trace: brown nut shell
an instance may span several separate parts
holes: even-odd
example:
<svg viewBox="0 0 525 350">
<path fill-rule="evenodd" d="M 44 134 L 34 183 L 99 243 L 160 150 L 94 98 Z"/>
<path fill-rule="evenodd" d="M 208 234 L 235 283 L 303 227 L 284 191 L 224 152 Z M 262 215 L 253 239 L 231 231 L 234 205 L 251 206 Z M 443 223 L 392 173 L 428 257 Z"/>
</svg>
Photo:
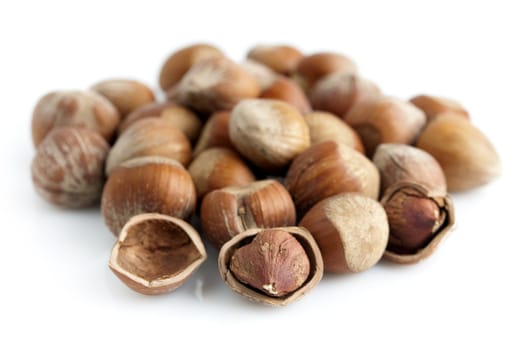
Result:
<svg viewBox="0 0 525 350">
<path fill-rule="evenodd" d="M 165 108 L 160 115 L 160 119 L 166 120 L 172 123 L 183 132 L 191 143 L 195 142 L 200 135 L 202 127 L 202 122 L 200 118 L 194 113 L 190 110 L 181 106 L 173 106 Z"/>
<path fill-rule="evenodd" d="M 102 81 L 92 86 L 91 89 L 106 97 L 116 108 L 123 118 L 132 111 L 141 106 L 155 101 L 155 97 L 153 91 L 146 85 L 135 80 L 123 79 L 111 79 Z"/>
<path fill-rule="evenodd" d="M 333 141 L 345 144 L 361 153 L 364 153 L 364 148 L 359 136 L 349 125 L 333 114 L 326 112 L 321 112 L 319 111 L 310 113 L 304 116 L 304 118 L 309 127 L 311 144 L 314 144 L 326 141 Z"/>
<path fill-rule="evenodd" d="M 94 91 L 75 91 L 57 91 L 49 93 L 44 96 L 39 100 L 34 109 L 32 119 L 32 134 L 34 146 L 37 146 L 53 128 L 61 126 L 74 126 L 85 127 L 96 131 L 109 142 L 112 138 L 120 121 L 120 116 L 117 110 L 110 101 L 103 96 Z"/>
<path fill-rule="evenodd" d="M 386 143 L 378 146 L 374 155 L 373 160 L 379 171 L 381 176 L 381 191 L 383 192 L 389 187 L 398 182 L 411 182 L 423 185 L 430 189 L 433 193 L 444 195 L 447 193 L 447 188 L 445 176 L 441 167 L 434 157 L 425 151 L 421 149 L 408 145 L 402 144 L 394 144 Z"/>
<path fill-rule="evenodd" d="M 259 233 L 266 231 L 265 229 L 256 228 L 247 230 L 239 234 L 224 244 L 219 253 L 218 259 L 219 265 L 219 271 L 221 276 L 225 282 L 232 290 L 253 301 L 276 306 L 283 306 L 287 305 L 301 297 L 310 290 L 315 287 L 322 277 L 324 268 L 321 253 L 314 239 L 310 233 L 303 228 L 297 227 L 277 227 L 270 230 L 284 231 L 290 234 L 299 242 L 307 256 L 309 261 L 309 273 L 304 283 L 298 288 L 288 293 L 281 296 L 271 296 L 242 282 L 234 275 L 230 269 L 231 260 L 237 250 L 251 243 L 256 238 Z"/>
<path fill-rule="evenodd" d="M 66 126 L 53 129 L 39 145 L 31 165 L 32 180 L 36 190 L 46 200 L 56 205 L 71 208 L 85 207 L 97 203 L 100 198 L 104 184 L 104 163 L 109 150 L 109 145 L 98 133 L 90 129 Z"/>
<path fill-rule="evenodd" d="M 377 146 L 382 143 L 395 143 L 410 144 L 414 143 L 421 130 L 425 123 L 425 116 L 423 112 L 410 103 L 397 98 L 386 96 L 373 96 L 356 105 L 349 111 L 345 117 L 345 121 L 359 134 L 365 147 L 367 156 L 372 157 Z"/>
<path fill-rule="evenodd" d="M 184 166 L 188 164 L 191 158 L 191 146 L 185 135 L 172 122 L 158 118 L 146 118 L 138 121 L 132 125 L 122 134 L 119 137 L 109 153 L 106 165 L 106 174 L 110 174 L 112 170 L 120 164 L 130 159 L 148 156 L 161 156 L 179 161 Z"/>
<path fill-rule="evenodd" d="M 204 126 L 193 151 L 193 156 L 195 157 L 207 148 L 218 147 L 229 148 L 233 150 L 236 149 L 231 142 L 229 135 L 229 131 L 230 111 L 221 111 L 213 113 L 204 125 Z"/>
<path fill-rule="evenodd" d="M 306 228 L 314 237 L 320 248 L 325 266 L 326 272 L 340 273 L 361 272 L 368 269 L 377 263 L 382 257 L 388 242 L 389 228 L 386 213 L 377 201 L 356 193 L 344 193 L 324 199 L 309 210 L 301 221 L 299 225 Z"/>
<path fill-rule="evenodd" d="M 412 226 L 412 229 L 418 229 L 427 224 L 421 221 L 417 216 L 421 208 L 420 206 L 414 207 L 407 206 L 405 212 L 401 212 L 398 210 L 392 210 L 388 209 L 390 200 L 395 200 L 395 196 L 401 191 L 413 196 L 420 198 L 432 200 L 437 206 L 439 211 L 437 220 L 431 224 L 433 232 L 426 237 L 424 245 L 415 251 L 405 253 L 387 248 L 384 254 L 384 258 L 393 262 L 400 264 L 414 264 L 431 255 L 438 247 L 446 236 L 451 232 L 455 225 L 455 214 L 452 201 L 448 195 L 438 194 L 434 194 L 425 186 L 414 183 L 398 182 L 388 188 L 381 200 L 381 204 L 385 207 L 389 217 L 389 222 L 395 227 L 402 227 L 406 228 L 416 222 L 417 226 Z M 399 237 L 400 233 L 392 232 L 391 240 Z M 392 214 L 405 217 L 400 217 L 392 218 Z"/>
<path fill-rule="evenodd" d="M 166 108 L 178 106 L 174 102 L 168 101 L 163 102 L 152 102 L 139 107 L 124 117 L 118 128 L 118 133 L 120 134 L 124 132 L 128 127 L 137 121 L 144 118 L 151 117 L 159 117 Z"/>
<path fill-rule="evenodd" d="M 207 194 L 203 200 L 200 213 L 203 232 L 211 243 L 219 248 L 232 237 L 250 228 L 266 228 L 295 225 L 296 219 L 295 207 L 290 195 L 283 186 L 275 180 L 260 180 L 244 186 L 228 187 L 213 191 Z"/>
<path fill-rule="evenodd" d="M 220 57 L 224 54 L 217 48 L 208 44 L 197 44 L 188 46 L 175 51 L 171 56 L 167 58 L 162 67 L 159 76 L 159 84 L 164 91 L 168 90 L 179 82 L 189 69 L 198 62 L 213 57 Z"/>
<path fill-rule="evenodd" d="M 190 175 L 178 161 L 169 158 L 152 156 L 131 159 L 117 166 L 111 173 L 104 187 L 102 198 L 102 213 L 105 223 L 116 236 L 128 220 L 135 215 L 148 212 L 158 213 L 180 218 L 188 218 L 194 211 L 196 204 L 196 190 Z"/>
<path fill-rule="evenodd" d="M 184 221 L 170 216 L 153 213 L 146 213 L 131 217 L 122 229 L 112 250 L 109 266 L 118 278 L 130 288 L 140 293 L 148 295 L 155 295 L 169 292 L 177 288 L 185 282 L 205 260 L 207 256 L 204 246 L 197 231 L 190 225 Z"/>
<path fill-rule="evenodd" d="M 298 64 L 303 57 L 303 55 L 297 48 L 287 45 L 257 45 L 249 51 L 247 57 L 261 63 L 270 68 L 277 73 L 284 75 L 290 75 L 296 68 Z"/>
<path fill-rule="evenodd" d="M 251 59 L 247 59 L 239 64 L 240 66 L 253 76 L 258 83 L 261 91 L 262 91 L 271 86 L 275 80 L 279 76 L 273 70 L 259 62 Z"/>
<path fill-rule="evenodd" d="M 448 98 L 428 95 L 418 95 L 409 100 L 410 102 L 423 111 L 426 115 L 427 123 L 432 121 L 439 115 L 445 113 L 452 113 L 469 120 L 469 114 L 463 106 L 458 102 L 454 100 Z"/>
<path fill-rule="evenodd" d="M 303 91 L 296 82 L 289 78 L 283 77 L 277 77 L 269 87 L 262 91 L 259 97 L 262 98 L 282 100 L 297 108 L 302 115 L 311 112 L 311 108 L 310 103 Z"/>
<path fill-rule="evenodd" d="M 299 215 L 302 215 L 318 202 L 328 197 L 344 192 L 359 192 L 373 199 L 378 199 L 380 183 L 379 172 L 373 163 L 362 154 L 344 144 L 331 141 L 326 141 L 313 145 L 295 159 L 289 169 L 285 179 L 285 185 L 292 196 Z"/>
<path fill-rule="evenodd" d="M 464 191 L 479 187 L 488 183 L 499 176 L 501 172 L 501 160 L 496 150 L 486 135 L 467 120 L 451 115 L 438 117 L 423 130 L 417 142 L 417 146 L 429 153 L 436 159 L 443 169 L 446 178 L 449 191 Z"/>
</svg>

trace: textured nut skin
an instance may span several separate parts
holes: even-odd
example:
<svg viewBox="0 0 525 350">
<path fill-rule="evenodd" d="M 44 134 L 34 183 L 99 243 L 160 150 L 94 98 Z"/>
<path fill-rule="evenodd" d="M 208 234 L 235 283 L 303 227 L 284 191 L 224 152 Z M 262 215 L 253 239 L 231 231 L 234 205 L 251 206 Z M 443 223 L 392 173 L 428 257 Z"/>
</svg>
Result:
<svg viewBox="0 0 525 350">
<path fill-rule="evenodd" d="M 380 260 L 387 246 L 389 230 L 386 213 L 380 204 L 374 200 L 357 193 L 343 193 L 325 199 L 310 209 L 301 221 L 299 225 L 310 231 L 318 244 L 322 254 L 325 267 L 325 271 L 337 273 L 361 272 L 370 268 Z"/>
<path fill-rule="evenodd" d="M 219 253 L 218 259 L 220 275 L 228 286 L 237 293 L 253 301 L 276 306 L 285 306 L 298 299 L 310 290 L 315 287 L 322 277 L 324 268 L 323 261 L 320 250 L 311 234 L 303 228 L 297 227 L 276 227 L 271 230 L 281 230 L 289 233 L 299 242 L 308 256 L 310 268 L 309 274 L 306 280 L 301 287 L 290 293 L 281 297 L 271 296 L 247 286 L 236 278 L 229 269 L 231 259 L 236 250 L 252 241 L 257 234 L 265 230 L 258 228 L 250 229 L 240 233 L 224 244 Z"/>
<path fill-rule="evenodd" d="M 239 64 L 240 66 L 253 76 L 258 83 L 261 91 L 262 91 L 272 85 L 275 80 L 279 76 L 273 70 L 259 62 L 251 59 L 247 59 Z"/>
<path fill-rule="evenodd" d="M 330 74 L 322 78 L 314 85 L 309 94 L 312 105 L 315 110 L 328 111 L 342 118 L 345 116 L 352 107 L 370 97 L 379 95 L 381 91 L 377 85 L 370 81 L 358 75 L 351 72 L 343 72 Z"/>
<path fill-rule="evenodd" d="M 191 146 L 185 135 L 170 121 L 157 118 L 146 118 L 136 122 L 132 125 L 122 134 L 119 137 L 109 153 L 106 165 L 106 174 L 110 174 L 112 170 L 120 164 L 130 159 L 147 156 L 160 156 L 173 159 L 179 162 L 183 165 L 187 165 L 191 158 Z"/>
<path fill-rule="evenodd" d="M 423 130 L 417 142 L 417 146 L 431 154 L 441 166 L 445 175 L 449 191 L 464 191 L 479 187 L 491 181 L 501 174 L 501 161 L 496 150 L 488 138 L 477 128 L 465 119 L 450 115 L 437 118 Z"/>
<path fill-rule="evenodd" d="M 116 108 L 121 116 L 124 117 L 137 108 L 148 103 L 155 101 L 155 97 L 153 91 L 146 85 L 138 81 L 125 79 L 113 79 L 102 81 L 92 86 L 91 89 L 106 97 Z"/>
<path fill-rule="evenodd" d="M 176 51 L 166 59 L 161 69 L 159 76 L 159 84 L 164 91 L 168 90 L 179 82 L 187 71 L 195 64 L 200 61 L 213 57 L 218 57 L 223 56 L 222 52 L 217 48 L 208 44 L 195 44 Z"/>
<path fill-rule="evenodd" d="M 284 77 L 278 77 L 274 80 L 273 84 L 264 90 L 262 92 L 259 97 L 264 98 L 281 100 L 286 102 L 297 108 L 302 115 L 306 114 L 311 112 L 311 108 L 310 103 L 307 98 L 303 91 L 296 82 L 291 79 Z"/>
<path fill-rule="evenodd" d="M 191 143 L 195 142 L 200 135 L 202 127 L 202 122 L 198 116 L 194 113 L 188 109 L 181 106 L 171 106 L 173 107 L 168 107 L 163 110 L 160 115 L 160 119 L 167 120 L 174 124 L 178 128 L 183 132 Z"/>
<path fill-rule="evenodd" d="M 296 158 L 291 165 L 285 179 L 285 185 L 292 196 L 299 215 L 302 215 L 316 203 L 326 198 L 342 192 L 358 192 L 377 200 L 379 192 L 379 172 L 373 163 L 360 153 L 343 144 L 330 141 L 326 141 L 312 146 Z"/>
<path fill-rule="evenodd" d="M 310 268 L 308 256 L 299 242 L 288 232 L 281 230 L 268 229 L 258 233 L 251 242 L 237 249 L 233 254 L 230 261 L 229 268 L 235 278 L 242 283 L 257 289 L 271 296 L 281 297 L 290 293 L 301 287 L 308 277 Z"/>
<path fill-rule="evenodd" d="M 440 211 L 439 226 L 433 227 L 433 232 L 418 249 L 411 249 L 413 251 L 403 252 L 398 249 L 393 249 L 389 246 L 385 252 L 384 256 L 386 259 L 399 264 L 414 264 L 428 257 L 435 252 L 446 236 L 451 232 L 455 225 L 455 213 L 452 200 L 447 194 L 436 194 L 424 186 L 416 183 L 398 182 L 388 188 L 381 200 L 381 204 L 385 207 L 389 207 L 389 202 L 401 191 L 409 192 L 420 198 L 427 198 L 431 200 L 438 206 Z M 417 221 L 409 217 L 416 214 L 408 211 L 405 214 L 408 220 L 396 218 L 397 222 L 402 222 L 407 228 L 406 223 Z M 395 239 L 400 239 L 400 232 L 393 232 L 395 236 L 391 237 L 391 245 Z M 398 247 L 402 242 L 396 241 Z M 387 209 L 387 213 L 392 211 Z M 392 221 L 391 217 L 388 221 Z"/>
<path fill-rule="evenodd" d="M 364 153 L 364 148 L 358 134 L 348 125 L 338 117 L 328 112 L 313 112 L 303 116 L 309 128 L 311 144 L 314 144 L 326 141 L 333 141 L 345 144 L 361 153 Z"/>
<path fill-rule="evenodd" d="M 257 45 L 249 51 L 247 57 L 261 63 L 270 68 L 277 73 L 285 75 L 290 75 L 296 68 L 298 64 L 303 57 L 303 55 L 297 48 L 287 45 Z"/>
<path fill-rule="evenodd" d="M 116 236 L 125 224 L 132 216 L 143 213 L 158 213 L 186 219 L 194 212 L 196 201 L 196 190 L 190 175 L 178 161 L 163 157 L 142 157 L 129 160 L 121 164 L 114 169 L 105 184 L 102 196 L 102 214 L 106 224 Z"/>
<path fill-rule="evenodd" d="M 123 133 L 128 127 L 137 121 L 144 118 L 151 117 L 157 117 L 161 115 L 164 110 L 170 107 L 175 107 L 178 105 L 173 102 L 169 101 L 163 102 L 155 102 L 149 103 L 137 108 L 126 116 L 119 125 L 118 130 L 119 134 Z"/>
<path fill-rule="evenodd" d="M 205 124 L 194 148 L 193 155 L 195 157 L 207 148 L 218 147 L 229 148 L 233 150 L 236 149 L 231 142 L 229 134 L 230 111 L 220 111 L 212 114 Z"/>
<path fill-rule="evenodd" d="M 257 227 L 266 228 L 295 225 L 296 215 L 294 204 L 289 194 L 281 184 L 274 180 L 262 180 L 243 186 L 222 188 L 208 193 L 203 200 L 200 213 L 203 232 L 211 243 L 219 248 L 232 237 L 247 229 Z"/>
<path fill-rule="evenodd" d="M 389 144 L 385 143 L 378 146 L 374 155 L 373 160 L 380 173 L 381 179 L 381 189 L 382 193 L 389 187 L 398 182 L 411 182 L 421 184 L 432 190 L 433 193 L 445 195 L 447 191 L 446 179 L 441 167 L 434 157 L 425 151 L 409 145 L 399 144 Z"/>
<path fill-rule="evenodd" d="M 100 197 L 104 183 L 104 164 L 109 148 L 108 143 L 96 132 L 87 128 L 67 127 L 60 127 L 52 130 L 40 144 L 34 157 L 31 166 L 32 179 L 36 190 L 43 198 L 52 203 L 60 206 L 72 208 L 83 207 L 97 203 Z"/>
<path fill-rule="evenodd" d="M 191 275 L 205 260 L 207 256 L 204 246 L 197 231 L 187 223 L 180 219 L 164 215 L 152 213 L 146 213 L 133 216 L 122 229 L 112 250 L 109 266 L 118 278 L 130 288 L 140 293 L 148 295 L 155 295 L 169 292 L 177 288 L 185 282 Z"/>
<path fill-rule="evenodd" d="M 428 95 L 419 95 L 410 99 L 410 102 L 423 111 L 426 115 L 427 123 L 432 121 L 437 116 L 444 113 L 452 113 L 464 118 L 469 119 L 469 114 L 462 105 L 458 102 L 454 100 L 448 98 Z"/>
<path fill-rule="evenodd" d="M 244 99 L 257 97 L 261 91 L 258 83 L 253 76 L 237 64 L 225 57 L 214 57 L 199 62 L 192 66 L 179 83 L 167 92 L 167 98 L 202 113 L 207 114 L 222 110 L 230 110 L 240 101 Z"/>
<path fill-rule="evenodd" d="M 262 99 L 246 99 L 236 105 L 231 114 L 229 126 L 229 135 L 231 141 L 239 152 L 257 166 L 267 170 L 274 170 L 283 168 L 310 145 L 309 129 L 302 115 L 292 106 L 282 101 Z"/>
<path fill-rule="evenodd" d="M 329 52 L 322 52 L 303 57 L 298 64 L 292 76 L 307 93 L 321 78 L 333 73 L 345 71 L 346 72 L 356 73 L 357 67 L 351 59 L 341 54 Z"/>
<path fill-rule="evenodd" d="M 34 109 L 32 119 L 32 136 L 34 145 L 38 146 L 43 139 L 53 128 L 61 126 L 74 126 L 85 127 L 96 131 L 104 137 L 107 141 L 111 140 L 118 125 L 120 120 L 120 116 L 117 110 L 110 101 L 101 95 L 93 91 L 55 91 L 45 95 L 39 100 Z"/>
<path fill-rule="evenodd" d="M 196 186 L 198 197 L 202 197 L 211 191 L 225 187 L 246 185 L 255 181 L 255 177 L 250 169 L 238 155 L 237 153 L 232 150 L 225 148 L 210 148 L 199 154 L 192 162 L 188 168 L 188 170 Z"/>
<path fill-rule="evenodd" d="M 345 121 L 355 130 L 358 132 L 365 147 L 367 156 L 372 157 L 377 146 L 382 143 L 396 143 L 411 144 L 415 142 L 418 135 L 425 123 L 425 116 L 423 112 L 410 103 L 393 97 L 385 96 L 376 96 L 369 98 L 352 108 L 345 117 Z"/>
</svg>

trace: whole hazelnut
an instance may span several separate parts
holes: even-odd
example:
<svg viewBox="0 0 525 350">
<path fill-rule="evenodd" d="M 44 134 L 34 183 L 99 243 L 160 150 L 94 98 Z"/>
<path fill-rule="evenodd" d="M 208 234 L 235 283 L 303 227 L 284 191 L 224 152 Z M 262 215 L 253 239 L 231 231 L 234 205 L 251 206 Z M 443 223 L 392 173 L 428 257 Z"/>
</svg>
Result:
<svg viewBox="0 0 525 350">
<path fill-rule="evenodd" d="M 462 105 L 458 102 L 454 100 L 448 98 L 428 95 L 418 95 L 409 100 L 410 102 L 423 111 L 426 115 L 427 123 L 432 121 L 437 116 L 444 113 L 453 113 L 459 116 L 464 118 L 469 119 L 469 114 Z"/>
<path fill-rule="evenodd" d="M 261 180 L 247 185 L 222 188 L 208 193 L 203 199 L 200 213 L 203 232 L 211 243 L 219 248 L 232 237 L 250 228 L 266 228 L 295 225 L 296 215 L 294 204 L 289 194 L 283 186 L 275 180 Z"/>
<path fill-rule="evenodd" d="M 308 127 L 303 117 L 296 108 L 285 102 L 267 99 L 246 99 L 237 104 L 232 111 L 229 126 L 229 136 L 236 149 L 244 156 L 260 168 L 268 170 L 276 170 L 286 167 L 293 159 L 310 145 L 310 139 Z"/>
<path fill-rule="evenodd" d="M 287 102 L 298 109 L 301 114 L 308 114 L 311 110 L 310 102 L 309 102 L 302 89 L 298 86 L 296 82 L 289 78 L 283 77 L 277 77 L 271 85 L 261 92 L 260 98 L 274 99 L 281 100 Z"/>
<path fill-rule="evenodd" d="M 91 129 L 65 126 L 53 129 L 39 145 L 31 165 L 32 180 L 38 194 L 51 203 L 65 207 L 73 208 L 91 206 L 99 201 L 104 183 L 104 164 L 109 148 L 108 143 L 96 132 Z"/>
<path fill-rule="evenodd" d="M 189 165 L 188 170 L 196 186 L 198 197 L 201 197 L 213 190 L 231 186 L 237 186 L 246 185 L 255 181 L 255 177 L 251 170 L 237 154 L 232 150 L 225 148 L 209 148 L 198 155 Z"/>
<path fill-rule="evenodd" d="M 190 110 L 181 106 L 172 106 L 166 108 L 162 111 L 160 115 L 160 119 L 168 120 L 184 133 L 190 142 L 192 143 L 196 141 L 200 135 L 202 128 L 202 122 L 198 116 Z"/>
<path fill-rule="evenodd" d="M 321 52 L 306 56 L 301 59 L 292 75 L 293 77 L 306 92 L 309 92 L 312 87 L 317 83 L 317 81 L 330 74 L 337 72 L 349 72 L 354 73 L 358 70 L 355 64 L 350 58 L 338 53 L 328 52 Z"/>
<path fill-rule="evenodd" d="M 134 80 L 124 79 L 112 79 L 99 82 L 91 87 L 91 89 L 106 97 L 116 108 L 122 117 L 124 117 L 137 108 L 141 106 L 154 101 L 155 97 L 153 92 L 149 87 L 142 83 Z"/>
<path fill-rule="evenodd" d="M 285 306 L 296 300 L 317 285 L 323 275 L 323 262 L 318 246 L 309 232 L 302 228 L 296 227 L 279 227 L 270 229 L 262 229 L 256 228 L 245 231 L 234 237 L 223 246 L 219 253 L 219 271 L 223 279 L 232 290 L 251 300 L 271 305 Z"/>
<path fill-rule="evenodd" d="M 361 272 L 368 269 L 377 263 L 381 258 L 387 245 L 389 233 L 389 229 L 387 217 L 383 208 L 377 201 L 357 193 L 343 193 L 322 200 L 310 209 L 301 221 L 299 225 L 307 229 L 313 236 L 320 248 L 325 266 L 325 271 L 338 273 Z"/>
<path fill-rule="evenodd" d="M 191 145 L 186 137 L 172 122 L 158 118 L 146 118 L 138 121 L 132 125 L 122 134 L 119 137 L 109 153 L 106 165 L 106 174 L 110 174 L 115 167 L 127 160 L 139 157 L 150 156 L 161 156 L 173 159 L 178 161 L 183 165 L 187 165 L 191 158 Z"/>
<path fill-rule="evenodd" d="M 387 188 L 381 202 L 387 214 L 390 230 L 388 245 L 384 256 L 389 260 L 402 264 L 409 264 L 416 263 L 432 254 L 455 225 L 455 218 L 453 205 L 451 199 L 444 193 L 434 192 L 425 186 L 416 183 L 398 182 Z"/>
<path fill-rule="evenodd" d="M 454 114 L 437 118 L 426 126 L 422 132 L 417 142 L 417 146 L 431 154 L 441 166 L 444 172 L 449 191 L 460 191 L 469 190 L 486 184 L 500 175 L 501 171 L 501 160 L 495 148 L 486 136 L 467 119 L 455 117 Z"/>
<path fill-rule="evenodd" d="M 152 156 L 131 159 L 114 168 L 106 182 L 102 196 L 102 214 L 106 224 L 113 234 L 117 235 L 125 224 L 132 216 L 143 213 L 158 213 L 181 218 L 188 218 L 194 211 L 196 203 L 196 190 L 190 175 L 178 161 L 169 158 Z"/>
<path fill-rule="evenodd" d="M 179 83 L 167 92 L 167 98 L 202 113 L 209 114 L 221 110 L 230 110 L 240 101 L 244 99 L 257 97 L 260 92 L 259 84 L 252 75 L 237 64 L 225 57 L 215 57 L 200 61 L 191 67 Z"/>
<path fill-rule="evenodd" d="M 161 294 L 174 290 L 185 282 L 205 260 L 207 256 L 204 246 L 197 232 L 192 226 L 180 219 L 155 213 L 146 213 L 131 217 L 119 233 L 117 241 L 112 249 L 109 266 L 118 278 L 130 288 L 142 294 L 151 295 Z"/>
<path fill-rule="evenodd" d="M 159 84 L 164 91 L 168 90 L 179 82 L 188 70 L 195 64 L 200 61 L 213 57 L 219 57 L 223 56 L 222 52 L 217 48 L 208 44 L 196 44 L 182 48 L 176 51 L 166 59 L 161 69 L 159 77 Z"/>
<path fill-rule="evenodd" d="M 418 135 L 425 123 L 425 116 L 423 112 L 410 103 L 397 98 L 386 96 L 375 96 L 367 99 L 352 108 L 345 117 L 345 121 L 359 134 L 365 147 L 367 156 L 372 157 L 377 146 L 382 143 L 396 143 L 411 144 L 415 142 Z"/>
<path fill-rule="evenodd" d="M 262 91 L 272 85 L 275 80 L 278 76 L 273 70 L 259 62 L 249 58 L 240 63 L 240 66 L 253 76 L 258 83 L 261 91 Z"/>
<path fill-rule="evenodd" d="M 111 140 L 118 125 L 120 120 L 120 116 L 118 112 L 111 102 L 101 95 L 93 91 L 57 91 L 46 94 L 39 100 L 34 109 L 32 119 L 32 136 L 34 145 L 38 146 L 43 139 L 53 128 L 61 126 L 77 126 L 89 128 L 96 131 L 102 135 L 107 141 Z"/>
<path fill-rule="evenodd" d="M 193 155 L 195 157 L 206 149 L 213 147 L 219 147 L 235 149 L 230 139 L 229 133 L 230 111 L 221 111 L 213 113 L 203 126 L 202 131 L 194 148 Z"/>
<path fill-rule="evenodd" d="M 152 102 L 141 106 L 137 108 L 127 115 L 122 121 L 119 125 L 118 132 L 120 134 L 124 132 L 127 128 L 138 120 L 149 117 L 159 117 L 166 108 L 179 106 L 173 102 L 169 101 L 163 102 Z"/>
<path fill-rule="evenodd" d="M 358 192 L 376 200 L 379 193 L 379 172 L 373 163 L 362 154 L 344 144 L 331 141 L 326 141 L 313 145 L 304 152 L 294 159 L 286 175 L 285 184 L 293 199 L 299 214 L 302 215 L 318 202 L 328 197 L 344 192 Z"/>
<path fill-rule="evenodd" d="M 445 176 L 441 167 L 434 157 L 425 151 L 421 149 L 408 145 L 400 144 L 390 144 L 386 143 L 378 146 L 374 155 L 373 161 L 379 171 L 381 178 L 381 188 L 383 193 L 389 187 L 399 182 L 409 182 L 421 184 L 435 192 L 444 195 L 446 194 L 447 188 Z"/>
<path fill-rule="evenodd" d="M 372 82 L 352 72 L 343 71 L 327 75 L 318 81 L 312 88 L 310 92 L 310 100 L 314 109 L 331 112 L 341 118 L 343 118 L 353 106 L 372 96 L 379 95 L 382 91 Z"/>
<path fill-rule="evenodd" d="M 270 68 L 278 74 L 289 75 L 294 72 L 298 64 L 303 57 L 303 55 L 297 48 L 287 45 L 257 45 L 250 50 L 247 55 L 248 58 L 261 63 Z"/>
<path fill-rule="evenodd" d="M 364 148 L 359 136 L 349 125 L 333 114 L 326 112 L 313 112 L 303 116 L 309 128 L 311 144 L 314 144 L 326 141 L 333 141 L 345 144 L 361 153 L 364 153 Z"/>
</svg>

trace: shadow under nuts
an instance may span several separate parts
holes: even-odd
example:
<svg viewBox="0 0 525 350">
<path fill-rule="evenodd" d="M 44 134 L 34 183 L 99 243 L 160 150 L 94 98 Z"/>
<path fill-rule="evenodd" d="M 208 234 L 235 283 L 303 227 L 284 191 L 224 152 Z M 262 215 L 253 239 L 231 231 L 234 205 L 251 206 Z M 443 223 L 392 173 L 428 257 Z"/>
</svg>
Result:
<svg viewBox="0 0 525 350">
<path fill-rule="evenodd" d="M 251 229 L 243 232 L 233 238 L 222 247 L 219 253 L 219 271 L 223 279 L 232 290 L 252 300 L 272 305 L 284 306 L 302 296 L 319 282 L 323 273 L 323 263 L 320 251 L 313 238 L 307 230 L 297 227 L 279 227 L 270 229 Z"/>
<path fill-rule="evenodd" d="M 175 289 L 184 283 L 206 258 L 205 248 L 197 232 L 187 223 L 182 220 L 161 214 L 145 213 L 133 217 L 128 221 L 119 234 L 118 239 L 112 250 L 109 266 L 118 278 L 130 288 L 142 294 L 152 295 L 166 293 Z"/>
</svg>

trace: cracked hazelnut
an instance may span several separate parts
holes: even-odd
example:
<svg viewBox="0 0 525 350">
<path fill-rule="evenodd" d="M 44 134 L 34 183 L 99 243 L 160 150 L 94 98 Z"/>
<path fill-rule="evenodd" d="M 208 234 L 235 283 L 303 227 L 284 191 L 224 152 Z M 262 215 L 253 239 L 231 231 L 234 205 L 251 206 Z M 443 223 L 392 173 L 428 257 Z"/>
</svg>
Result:
<svg viewBox="0 0 525 350">
<path fill-rule="evenodd" d="M 295 227 L 280 227 L 269 229 L 251 229 L 243 232 L 233 238 L 222 247 L 219 253 L 219 269 L 221 276 L 229 287 L 236 292 L 254 301 L 274 305 L 284 306 L 299 298 L 314 287 L 322 279 L 323 269 L 323 261 L 318 247 L 310 233 L 303 228 Z"/>
<path fill-rule="evenodd" d="M 207 258 L 204 246 L 197 232 L 187 223 L 182 220 L 161 214 L 147 213 L 131 217 L 122 229 L 112 250 L 109 266 L 118 278 L 130 288 L 142 294 L 153 295 L 165 293 L 173 290 L 182 285 L 203 262 Z"/>
<path fill-rule="evenodd" d="M 153 102 L 155 99 L 153 92 L 149 87 L 142 83 L 134 80 L 120 79 L 111 79 L 109 80 L 101 81 L 91 87 L 91 89 L 106 97 L 116 108 L 119 112 L 122 118 L 128 115 L 130 112 L 143 105 Z"/>
</svg>

